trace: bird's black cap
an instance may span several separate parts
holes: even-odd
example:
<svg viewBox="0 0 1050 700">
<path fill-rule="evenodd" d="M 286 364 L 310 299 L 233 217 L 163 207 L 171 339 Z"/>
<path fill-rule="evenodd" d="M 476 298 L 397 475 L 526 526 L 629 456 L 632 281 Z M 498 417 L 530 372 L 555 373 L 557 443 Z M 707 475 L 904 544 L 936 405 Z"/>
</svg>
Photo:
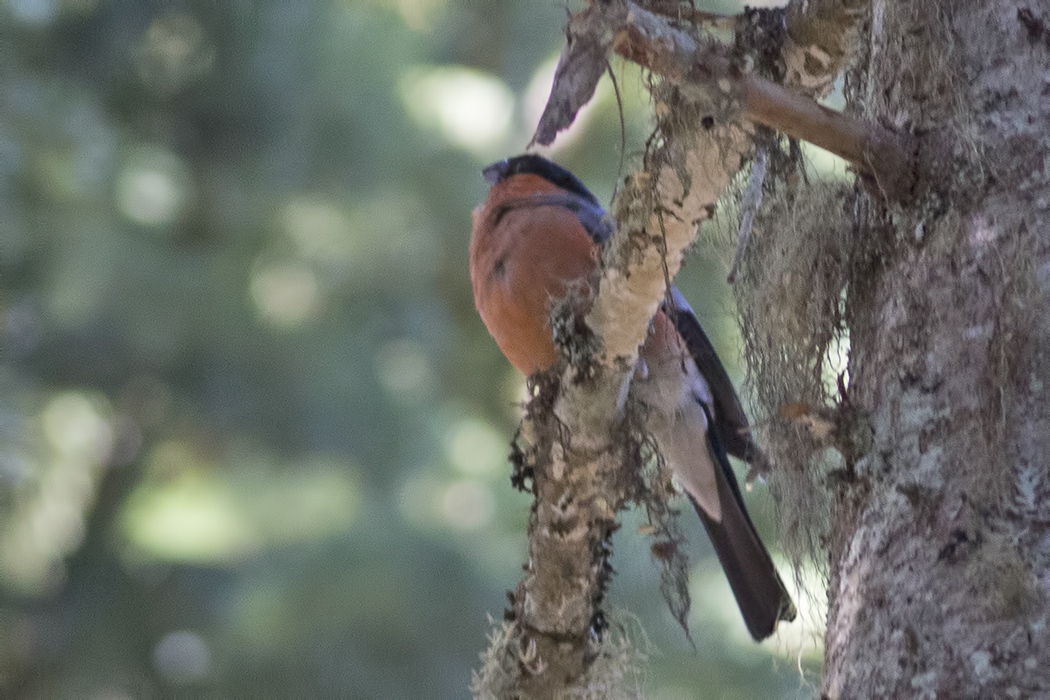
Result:
<svg viewBox="0 0 1050 700">
<path fill-rule="evenodd" d="M 495 162 L 487 167 L 482 171 L 485 178 L 491 185 L 495 185 L 507 178 L 519 174 L 535 174 L 563 189 L 578 195 L 600 208 L 600 202 L 575 175 L 563 167 L 541 156 L 534 154 L 525 154 Z"/>
</svg>

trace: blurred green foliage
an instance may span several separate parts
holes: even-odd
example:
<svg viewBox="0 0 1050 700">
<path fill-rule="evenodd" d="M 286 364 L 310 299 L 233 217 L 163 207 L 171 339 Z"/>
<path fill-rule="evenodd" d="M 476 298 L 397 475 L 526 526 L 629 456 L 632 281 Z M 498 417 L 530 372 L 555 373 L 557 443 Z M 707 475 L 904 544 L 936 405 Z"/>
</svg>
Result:
<svg viewBox="0 0 1050 700">
<path fill-rule="evenodd" d="M 42 698 L 247 697 L 463 698 L 490 624 L 520 574 L 528 499 L 510 488 L 506 453 L 523 390 L 474 314 L 466 268 L 469 211 L 486 194 L 479 167 L 523 148 L 542 106 L 563 36 L 564 8 L 556 3 L 435 0 L 230 0 L 0 0 L 0 620 L 0 696 Z M 693 651 L 660 601 L 658 573 L 632 515 L 619 538 L 611 603 L 634 613 L 657 649 L 644 683 L 654 699 L 811 696 L 794 660 L 809 647 L 795 640 L 757 647 L 749 642 L 706 542 L 695 526 Z M 620 170 L 620 115 L 607 80 L 593 105 L 554 154 L 608 200 Z M 681 282 L 732 363 L 735 355 L 721 267 L 694 259 Z M 617 67 L 625 107 L 627 160 L 645 139 L 647 108 L 637 72 Z M 755 500 L 755 517 L 766 530 L 772 521 L 767 503 Z"/>
</svg>

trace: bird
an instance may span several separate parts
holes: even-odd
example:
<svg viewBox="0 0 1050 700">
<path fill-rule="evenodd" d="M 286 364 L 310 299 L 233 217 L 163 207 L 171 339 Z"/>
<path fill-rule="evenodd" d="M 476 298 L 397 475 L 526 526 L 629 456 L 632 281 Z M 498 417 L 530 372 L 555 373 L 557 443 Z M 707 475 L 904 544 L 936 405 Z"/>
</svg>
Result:
<svg viewBox="0 0 1050 700">
<path fill-rule="evenodd" d="M 640 353 L 630 392 L 644 408 L 649 433 L 701 519 L 723 569 L 751 637 L 758 642 L 772 635 L 780 621 L 794 620 L 796 609 L 747 511 L 728 454 L 754 464 L 766 459 L 752 437 L 747 418 L 732 382 L 692 309 L 673 285 L 654 317 Z M 473 226 L 469 248 L 469 270 L 476 308 L 489 333 L 512 366 L 528 376 L 549 370 L 558 360 L 549 318 L 552 303 L 574 290 L 588 300 L 603 247 L 615 228 L 596 196 L 569 170 L 538 154 L 530 153 L 497 161 L 481 171 L 490 188 L 486 200 L 472 211 Z"/>
</svg>

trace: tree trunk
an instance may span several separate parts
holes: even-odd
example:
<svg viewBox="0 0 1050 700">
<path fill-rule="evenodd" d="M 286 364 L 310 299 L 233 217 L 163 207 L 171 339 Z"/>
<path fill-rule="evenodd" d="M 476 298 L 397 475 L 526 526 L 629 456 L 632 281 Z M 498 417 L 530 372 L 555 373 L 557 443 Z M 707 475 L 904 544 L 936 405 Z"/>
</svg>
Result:
<svg viewBox="0 0 1050 700">
<path fill-rule="evenodd" d="M 1050 404 L 1046 387 L 1050 341 L 1050 159 L 1050 6 L 1043 0 L 931 0 L 914 4 L 875 0 L 859 67 L 849 84 L 860 113 L 920 136 L 917 170 L 927 178 L 908 206 L 889 206 L 876 195 L 859 195 L 855 238 L 864 253 L 853 252 L 846 306 L 851 345 L 849 394 L 852 404 L 870 418 L 874 444 L 834 493 L 829 541 L 831 570 L 823 695 L 828 698 L 1022 698 L 1050 696 L 1050 474 Z"/>
</svg>

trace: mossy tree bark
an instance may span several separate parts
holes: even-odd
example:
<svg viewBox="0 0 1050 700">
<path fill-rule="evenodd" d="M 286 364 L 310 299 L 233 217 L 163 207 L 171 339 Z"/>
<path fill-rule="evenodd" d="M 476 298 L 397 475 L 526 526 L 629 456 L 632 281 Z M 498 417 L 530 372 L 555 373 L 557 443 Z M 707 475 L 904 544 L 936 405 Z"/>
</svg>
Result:
<svg viewBox="0 0 1050 700">
<path fill-rule="evenodd" d="M 822 694 L 828 698 L 1023 698 L 1050 696 L 1050 397 L 1047 393 L 1050 357 L 1050 5 L 1028 0 L 932 0 L 920 4 L 874 0 L 867 33 L 861 35 L 861 64 L 849 83 L 857 112 L 920 136 L 917 169 L 924 175 L 908 205 L 887 205 L 877 193 L 859 196 L 845 312 L 851 343 L 849 395 L 853 406 L 869 416 L 874 445 L 838 486 L 831 508 L 831 585 Z"/>
</svg>

